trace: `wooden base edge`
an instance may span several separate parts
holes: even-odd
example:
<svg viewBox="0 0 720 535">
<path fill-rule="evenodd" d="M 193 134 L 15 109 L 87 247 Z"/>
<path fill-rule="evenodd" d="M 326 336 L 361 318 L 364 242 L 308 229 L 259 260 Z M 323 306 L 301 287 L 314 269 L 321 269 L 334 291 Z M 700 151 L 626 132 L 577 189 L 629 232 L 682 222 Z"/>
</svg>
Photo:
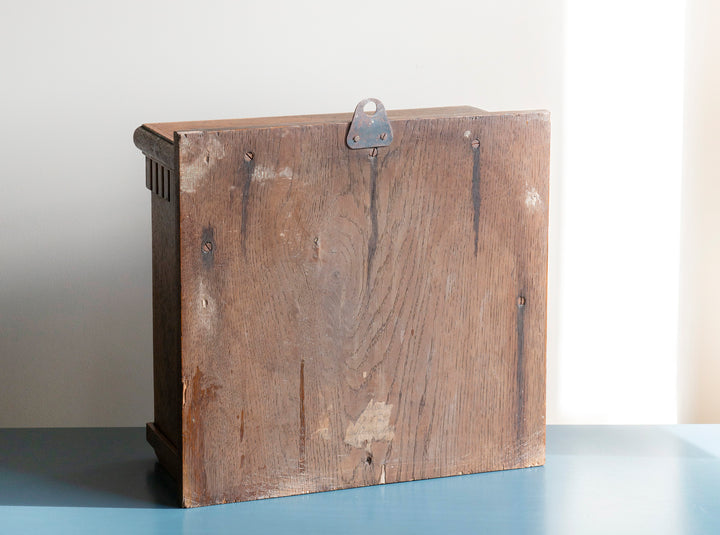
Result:
<svg viewBox="0 0 720 535">
<path fill-rule="evenodd" d="M 146 439 L 153 448 L 160 464 L 165 468 L 179 485 L 181 480 L 181 469 L 180 456 L 177 449 L 157 427 L 151 422 L 146 424 Z"/>
</svg>

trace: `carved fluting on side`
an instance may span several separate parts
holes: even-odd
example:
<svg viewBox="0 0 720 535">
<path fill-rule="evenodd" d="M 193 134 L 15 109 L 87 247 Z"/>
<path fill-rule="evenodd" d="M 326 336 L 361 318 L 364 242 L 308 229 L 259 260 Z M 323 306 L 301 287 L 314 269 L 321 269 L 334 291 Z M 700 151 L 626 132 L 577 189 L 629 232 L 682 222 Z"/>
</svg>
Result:
<svg viewBox="0 0 720 535">
<path fill-rule="evenodd" d="M 165 200 L 170 201 L 172 174 L 172 170 L 166 167 L 149 157 L 146 157 L 146 187 L 151 191 Z"/>
</svg>

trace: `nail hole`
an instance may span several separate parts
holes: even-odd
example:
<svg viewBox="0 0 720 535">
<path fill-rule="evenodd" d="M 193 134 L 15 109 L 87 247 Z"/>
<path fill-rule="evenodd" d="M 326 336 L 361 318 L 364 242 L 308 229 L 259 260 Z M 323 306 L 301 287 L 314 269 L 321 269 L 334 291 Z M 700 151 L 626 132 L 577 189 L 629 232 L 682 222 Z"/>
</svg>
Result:
<svg viewBox="0 0 720 535">
<path fill-rule="evenodd" d="M 205 162 L 206 164 L 209 163 L 210 159 L 210 157 L 208 153 L 205 157 Z"/>
<path fill-rule="evenodd" d="M 374 101 L 368 101 L 363 107 L 363 112 L 367 115 L 374 115 L 377 110 L 377 107 Z"/>
<path fill-rule="evenodd" d="M 479 147 L 480 143 L 479 139 L 474 139 L 471 143 L 472 147 L 475 149 L 477 149 Z"/>
<path fill-rule="evenodd" d="M 213 248 L 213 246 L 212 242 L 208 241 L 203 244 L 202 249 L 203 254 L 207 254 L 211 252 Z"/>
<path fill-rule="evenodd" d="M 369 465 L 371 465 L 373 460 L 372 456 L 370 455 L 369 454 L 366 458 L 366 463 Z"/>
<path fill-rule="evenodd" d="M 522 307 L 525 306 L 526 301 L 524 297 L 522 296 L 518 296 L 517 301 L 517 305 L 518 307 Z"/>
<path fill-rule="evenodd" d="M 249 151 L 245 153 L 244 158 L 245 161 L 248 162 L 254 159 L 254 153 L 250 151 Z"/>
</svg>

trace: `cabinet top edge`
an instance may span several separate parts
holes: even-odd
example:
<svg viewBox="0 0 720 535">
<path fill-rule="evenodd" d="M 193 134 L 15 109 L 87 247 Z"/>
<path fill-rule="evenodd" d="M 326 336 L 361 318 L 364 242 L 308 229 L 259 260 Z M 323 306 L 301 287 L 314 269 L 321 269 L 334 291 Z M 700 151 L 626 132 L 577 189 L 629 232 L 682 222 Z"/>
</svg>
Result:
<svg viewBox="0 0 720 535">
<path fill-rule="evenodd" d="M 332 124 L 349 124 L 352 120 L 352 113 L 337 113 L 333 114 L 306 115 L 250 118 L 156 123 L 142 124 L 143 128 L 168 141 L 173 142 L 175 132 L 229 130 L 317 125 Z M 387 114 L 390 121 L 421 119 L 438 119 L 460 117 L 471 117 L 505 115 L 540 115 L 549 120 L 549 112 L 541 110 L 490 112 L 471 106 L 456 106 L 454 107 L 443 107 L 397 110 L 388 110 Z"/>
</svg>

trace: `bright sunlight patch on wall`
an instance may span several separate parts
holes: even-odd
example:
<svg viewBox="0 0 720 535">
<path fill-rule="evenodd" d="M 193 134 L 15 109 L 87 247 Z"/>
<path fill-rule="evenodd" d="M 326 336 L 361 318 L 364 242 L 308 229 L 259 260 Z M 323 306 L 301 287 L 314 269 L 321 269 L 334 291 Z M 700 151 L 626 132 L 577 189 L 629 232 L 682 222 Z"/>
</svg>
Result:
<svg viewBox="0 0 720 535">
<path fill-rule="evenodd" d="M 560 278 L 559 384 L 559 423 L 667 423 L 676 422 L 676 355 L 681 177 L 685 1 L 613 0 L 599 4 L 568 0 L 566 24 L 565 101 Z"/>
</svg>

